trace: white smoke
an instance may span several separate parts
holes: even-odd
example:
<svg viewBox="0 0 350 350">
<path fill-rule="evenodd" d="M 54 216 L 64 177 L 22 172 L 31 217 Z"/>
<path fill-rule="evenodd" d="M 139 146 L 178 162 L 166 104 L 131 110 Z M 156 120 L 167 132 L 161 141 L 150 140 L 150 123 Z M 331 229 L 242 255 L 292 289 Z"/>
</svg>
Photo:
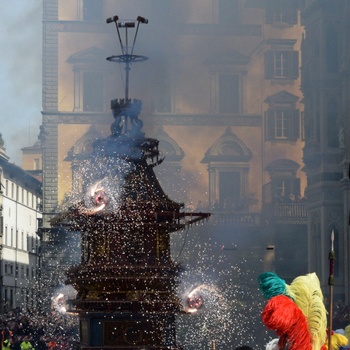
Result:
<svg viewBox="0 0 350 350">
<path fill-rule="evenodd" d="M 41 121 L 41 66 L 42 58 L 41 54 L 42 36 L 42 0 L 18 0 L 14 1 L 1 1 L 0 6 L 2 17 L 0 23 L 0 45 L 1 49 L 0 62 L 0 116 L 1 132 L 5 143 L 6 152 L 11 161 L 19 165 L 21 161 L 21 148 L 34 144 L 37 138 Z"/>
</svg>

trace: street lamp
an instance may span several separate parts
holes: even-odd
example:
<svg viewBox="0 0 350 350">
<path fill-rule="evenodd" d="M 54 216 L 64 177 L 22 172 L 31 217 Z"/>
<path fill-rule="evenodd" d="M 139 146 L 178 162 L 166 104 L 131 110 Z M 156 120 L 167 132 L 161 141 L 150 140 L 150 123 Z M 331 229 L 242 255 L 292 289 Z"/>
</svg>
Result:
<svg viewBox="0 0 350 350">
<path fill-rule="evenodd" d="M 116 55 L 108 57 L 107 60 L 120 63 L 125 63 L 126 78 L 125 79 L 125 100 L 128 100 L 129 96 L 129 75 L 130 67 L 131 63 L 134 63 L 144 61 L 148 59 L 147 57 L 133 54 L 137 36 L 140 23 L 148 24 L 148 19 L 140 16 L 137 17 L 136 21 L 120 21 L 118 15 L 106 19 L 106 23 L 115 23 L 117 31 L 119 41 L 122 53 L 122 55 Z M 134 28 L 137 21 L 136 31 L 134 36 L 133 43 L 129 54 L 128 37 L 128 28 Z M 125 45 L 123 42 L 120 32 L 119 28 L 125 28 Z"/>
</svg>

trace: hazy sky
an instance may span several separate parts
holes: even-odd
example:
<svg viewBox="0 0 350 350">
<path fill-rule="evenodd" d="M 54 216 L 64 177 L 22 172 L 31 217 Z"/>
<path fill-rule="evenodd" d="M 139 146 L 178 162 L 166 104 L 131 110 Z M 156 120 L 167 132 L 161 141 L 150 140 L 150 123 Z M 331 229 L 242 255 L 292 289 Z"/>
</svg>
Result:
<svg viewBox="0 0 350 350">
<path fill-rule="evenodd" d="M 0 0 L 1 19 L 0 24 L 0 130 L 5 142 L 6 152 L 11 162 L 21 165 L 21 148 L 35 143 L 41 122 L 42 99 L 41 95 L 42 31 L 42 0 Z"/>
</svg>

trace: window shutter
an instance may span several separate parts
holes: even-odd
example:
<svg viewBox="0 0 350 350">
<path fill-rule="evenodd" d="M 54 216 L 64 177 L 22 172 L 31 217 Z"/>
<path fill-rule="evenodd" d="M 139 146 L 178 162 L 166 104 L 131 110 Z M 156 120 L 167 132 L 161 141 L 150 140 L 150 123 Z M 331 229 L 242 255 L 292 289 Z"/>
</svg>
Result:
<svg viewBox="0 0 350 350">
<path fill-rule="evenodd" d="M 274 52 L 273 51 L 269 51 L 265 53 L 265 78 L 268 79 L 272 79 L 274 76 L 274 59 L 273 61 L 274 56 Z"/>
<path fill-rule="evenodd" d="M 290 78 L 295 80 L 296 79 L 299 77 L 299 52 L 297 51 L 291 51 L 290 54 Z"/>
<path fill-rule="evenodd" d="M 267 140 L 270 140 L 275 138 L 275 125 L 274 110 L 268 110 L 265 114 L 265 120 L 266 120 L 265 124 L 266 128 L 265 132 L 265 136 Z"/>
<path fill-rule="evenodd" d="M 294 180 L 293 178 L 292 191 L 296 198 L 297 200 L 297 196 L 301 195 L 300 194 L 300 180 L 299 178 L 295 178 Z"/>
<path fill-rule="evenodd" d="M 291 133 L 290 138 L 295 140 L 299 138 L 300 134 L 300 125 L 299 110 L 294 110 L 292 111 L 291 112 Z"/>
</svg>

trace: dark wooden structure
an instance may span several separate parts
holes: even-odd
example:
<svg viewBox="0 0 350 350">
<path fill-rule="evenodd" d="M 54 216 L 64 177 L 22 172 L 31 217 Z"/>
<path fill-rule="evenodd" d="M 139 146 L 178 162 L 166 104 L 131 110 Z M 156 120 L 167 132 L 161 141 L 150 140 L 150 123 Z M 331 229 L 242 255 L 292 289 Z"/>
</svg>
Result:
<svg viewBox="0 0 350 350">
<path fill-rule="evenodd" d="M 80 349 L 179 349 L 175 335 L 175 317 L 182 309 L 176 294 L 177 277 L 180 267 L 172 261 L 170 247 L 170 234 L 209 216 L 207 213 L 186 213 L 182 211 L 182 205 L 169 199 L 162 189 L 152 169 L 160 162 L 157 140 L 144 137 L 141 131 L 142 124 L 137 118 L 140 108 L 140 101 L 122 100 L 113 100 L 112 108 L 115 119 L 109 138 L 96 140 L 91 154 L 79 163 L 81 177 L 80 192 L 81 201 L 72 205 L 69 210 L 56 218 L 54 224 L 66 224 L 72 231 L 81 231 L 82 241 L 82 250 L 81 263 L 69 270 L 67 283 L 72 284 L 78 293 L 74 304 L 80 319 Z"/>
</svg>

